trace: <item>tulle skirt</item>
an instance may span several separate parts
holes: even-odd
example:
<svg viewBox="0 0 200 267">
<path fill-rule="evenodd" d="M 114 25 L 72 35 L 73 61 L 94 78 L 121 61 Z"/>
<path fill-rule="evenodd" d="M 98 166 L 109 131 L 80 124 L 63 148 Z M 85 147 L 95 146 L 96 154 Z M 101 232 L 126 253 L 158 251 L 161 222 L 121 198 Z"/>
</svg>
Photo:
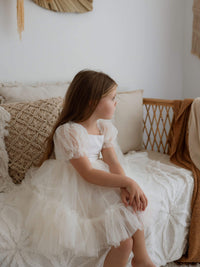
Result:
<svg viewBox="0 0 200 267">
<path fill-rule="evenodd" d="M 40 168 L 32 168 L 28 171 L 26 176 L 21 185 L 18 186 L 8 195 L 6 200 L 8 205 L 12 203 L 15 210 L 22 217 L 23 225 L 23 231 L 29 238 L 28 246 L 40 253 L 55 255 L 67 252 L 75 256 L 92 257 L 98 257 L 102 251 L 104 251 L 112 246 L 118 247 L 121 241 L 131 237 L 138 229 L 142 230 L 148 218 L 148 209 L 143 212 L 134 212 L 132 206 L 125 207 L 121 200 L 119 188 L 115 188 L 99 186 L 89 183 L 82 178 L 69 162 L 53 159 L 49 159 L 43 163 Z M 91 162 L 94 168 L 103 170 L 109 172 L 108 165 L 101 160 Z"/>
</svg>

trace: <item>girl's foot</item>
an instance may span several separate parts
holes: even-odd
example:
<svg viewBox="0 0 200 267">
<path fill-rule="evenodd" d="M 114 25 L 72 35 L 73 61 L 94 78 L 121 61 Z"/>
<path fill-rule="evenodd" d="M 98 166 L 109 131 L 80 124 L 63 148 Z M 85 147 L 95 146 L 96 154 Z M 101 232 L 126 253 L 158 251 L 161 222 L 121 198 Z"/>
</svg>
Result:
<svg viewBox="0 0 200 267">
<path fill-rule="evenodd" d="M 138 261 L 133 258 L 131 263 L 133 267 L 156 267 L 156 264 L 155 266 L 149 258 L 149 260 L 139 261 Z"/>
</svg>

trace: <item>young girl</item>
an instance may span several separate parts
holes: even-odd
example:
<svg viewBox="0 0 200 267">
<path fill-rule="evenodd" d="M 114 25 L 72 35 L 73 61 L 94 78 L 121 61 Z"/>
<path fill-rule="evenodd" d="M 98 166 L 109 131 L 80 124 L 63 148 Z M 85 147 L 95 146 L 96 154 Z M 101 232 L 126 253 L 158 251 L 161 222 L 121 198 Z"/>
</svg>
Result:
<svg viewBox="0 0 200 267">
<path fill-rule="evenodd" d="M 116 93 L 117 85 L 106 73 L 84 70 L 76 75 L 68 88 L 64 103 L 63 109 L 48 141 L 48 148 L 39 168 L 31 168 L 28 172 L 19 189 L 20 196 L 11 199 L 20 210 L 23 215 L 25 232 L 29 234 L 30 246 L 46 255 L 60 255 L 67 252 L 70 259 L 65 267 L 79 267 L 84 262 L 86 267 L 126 267 L 131 250 L 134 254 L 131 266 L 140 267 L 155 267 L 149 257 L 145 247 L 143 216 L 148 203 L 146 196 L 134 179 L 126 176 L 125 172 L 119 162 L 115 149 L 117 130 L 110 121 L 114 113 L 116 105 Z M 96 258 L 96 263 L 90 264 L 88 260 Z M 53 151 L 56 159 L 49 159 Z M 98 261 L 103 250 L 103 261 Z M 82 259 L 78 265 L 76 259 Z"/>
</svg>

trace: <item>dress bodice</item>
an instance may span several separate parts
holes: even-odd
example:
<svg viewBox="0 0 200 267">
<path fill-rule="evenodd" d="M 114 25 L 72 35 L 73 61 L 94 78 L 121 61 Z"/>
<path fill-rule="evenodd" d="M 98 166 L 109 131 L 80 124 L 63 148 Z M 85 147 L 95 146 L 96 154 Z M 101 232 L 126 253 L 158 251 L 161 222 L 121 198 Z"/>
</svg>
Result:
<svg viewBox="0 0 200 267">
<path fill-rule="evenodd" d="M 98 120 L 97 125 L 99 129 L 100 135 L 94 135 L 87 132 L 86 128 L 79 124 L 71 121 L 62 125 L 57 128 L 53 138 L 54 142 L 54 150 L 56 159 L 63 160 L 67 161 L 73 158 L 77 158 L 82 157 L 86 155 L 91 162 L 95 161 L 99 158 L 102 148 L 112 147 L 116 138 L 117 134 L 117 130 L 110 121 L 102 120 Z"/>
<path fill-rule="evenodd" d="M 104 135 L 94 135 L 88 134 L 88 140 L 89 144 L 88 149 L 88 159 L 92 162 L 96 160 L 100 157 L 100 152 L 102 148 L 104 140 Z"/>
</svg>

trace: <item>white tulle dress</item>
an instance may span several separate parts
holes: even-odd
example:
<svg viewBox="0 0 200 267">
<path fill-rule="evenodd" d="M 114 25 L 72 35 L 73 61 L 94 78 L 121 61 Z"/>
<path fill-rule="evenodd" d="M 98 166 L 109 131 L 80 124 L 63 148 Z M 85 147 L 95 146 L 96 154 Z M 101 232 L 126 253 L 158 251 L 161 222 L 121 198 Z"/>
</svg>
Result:
<svg viewBox="0 0 200 267">
<path fill-rule="evenodd" d="M 112 246 L 119 246 L 120 242 L 130 237 L 139 229 L 143 229 L 144 225 L 143 221 L 145 212 L 134 212 L 131 206 L 126 207 L 122 202 L 120 196 L 120 189 L 100 186 L 89 183 L 83 179 L 71 164 L 69 160 L 73 158 L 78 158 L 86 154 L 94 168 L 109 172 L 109 167 L 100 157 L 102 148 L 114 146 L 117 135 L 117 130 L 109 120 L 98 120 L 97 122 L 101 135 L 94 135 L 88 134 L 87 130 L 82 125 L 73 122 L 69 122 L 57 128 L 54 138 L 55 159 L 48 159 L 38 168 L 32 168 L 27 172 L 26 176 L 21 185 L 16 188 L 10 195 L 10 202 L 16 211 L 20 212 L 23 222 L 23 233 L 28 236 L 28 242 L 27 246 L 44 255 L 59 255 L 63 253 L 70 255 L 71 262 L 67 266 L 78 267 L 76 259 L 82 259 L 80 266 L 91 266 L 83 263 L 83 259 L 98 258 L 104 251 L 104 259 L 106 254 Z M 9 204 L 9 193 L 7 200 Z"/>
</svg>

